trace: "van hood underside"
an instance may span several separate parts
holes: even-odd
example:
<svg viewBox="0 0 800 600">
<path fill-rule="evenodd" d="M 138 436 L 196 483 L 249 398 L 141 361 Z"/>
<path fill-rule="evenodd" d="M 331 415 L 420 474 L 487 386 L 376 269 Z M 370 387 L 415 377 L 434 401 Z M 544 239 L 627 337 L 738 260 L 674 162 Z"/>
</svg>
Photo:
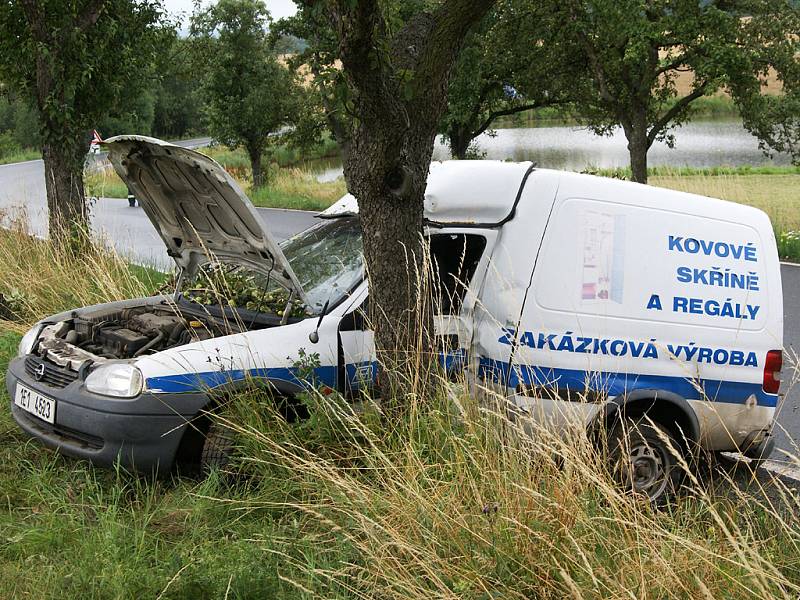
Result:
<svg viewBox="0 0 800 600">
<path fill-rule="evenodd" d="M 116 136 L 103 143 L 116 172 L 135 195 L 167 247 L 168 254 L 190 275 L 194 275 L 202 264 L 215 260 L 242 264 L 265 273 L 305 301 L 305 295 L 287 259 L 244 193 L 220 164 L 201 153 L 152 138 L 141 136 Z"/>
</svg>

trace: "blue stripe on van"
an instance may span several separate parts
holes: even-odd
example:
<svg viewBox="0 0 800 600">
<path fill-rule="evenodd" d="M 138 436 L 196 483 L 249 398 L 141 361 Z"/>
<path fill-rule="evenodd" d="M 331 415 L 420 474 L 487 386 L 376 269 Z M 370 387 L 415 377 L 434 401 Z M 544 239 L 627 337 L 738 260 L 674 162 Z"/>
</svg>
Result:
<svg viewBox="0 0 800 600">
<path fill-rule="evenodd" d="M 611 397 L 641 389 L 648 389 L 672 392 L 688 400 L 706 399 L 710 401 L 743 404 L 749 396 L 755 395 L 759 406 L 777 407 L 778 396 L 765 393 L 760 383 L 714 380 L 710 379 L 692 380 L 680 377 L 629 373 L 599 372 L 521 365 L 516 365 L 509 376 L 509 363 L 486 358 L 482 358 L 479 367 L 479 377 L 498 382 L 508 381 L 508 387 L 516 388 L 520 383 L 535 386 L 550 386 L 575 391 L 579 393 L 589 390 L 596 392 L 606 393 Z"/>
<path fill-rule="evenodd" d="M 227 384 L 243 381 L 250 378 L 282 381 L 301 386 L 306 386 L 306 382 L 297 377 L 297 368 L 258 368 L 248 370 L 236 369 L 236 370 L 190 373 L 147 378 L 146 383 L 148 391 L 159 393 L 178 393 L 203 392 Z M 323 384 L 335 388 L 337 369 L 333 366 L 324 366 L 313 369 L 317 384 Z"/>
<path fill-rule="evenodd" d="M 227 384 L 234 383 L 253 378 L 283 381 L 303 387 L 309 383 L 297 377 L 297 368 L 258 368 L 249 370 L 238 369 L 234 370 L 179 374 L 148 378 L 146 384 L 149 391 L 157 393 L 179 393 L 202 392 Z M 368 366 L 370 383 L 374 383 L 377 373 L 379 363 L 372 361 L 365 361 L 346 365 L 346 375 L 351 385 L 357 387 L 363 377 L 360 373 L 365 373 Z M 439 361 L 448 373 L 461 371 L 466 361 L 466 351 L 460 349 L 449 353 L 439 353 Z M 336 388 L 337 370 L 336 366 L 322 366 L 314 369 L 316 383 Z"/>
</svg>

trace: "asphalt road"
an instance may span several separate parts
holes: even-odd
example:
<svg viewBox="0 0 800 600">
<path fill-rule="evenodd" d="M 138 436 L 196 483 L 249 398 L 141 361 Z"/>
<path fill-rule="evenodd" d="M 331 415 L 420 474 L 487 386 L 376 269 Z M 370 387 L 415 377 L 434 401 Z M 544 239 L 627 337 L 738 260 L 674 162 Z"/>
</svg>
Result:
<svg viewBox="0 0 800 600">
<path fill-rule="evenodd" d="M 784 365 L 781 391 L 785 396 L 779 405 L 776 432 L 776 447 L 800 456 L 800 266 L 784 264 L 781 267 L 784 304 Z M 776 450 L 772 458 L 778 460 L 786 456 Z"/>
<path fill-rule="evenodd" d="M 783 392 L 785 396 L 779 407 L 776 432 L 778 448 L 800 454 L 800 356 L 800 266 L 782 265 L 784 305 L 784 342 L 785 348 Z M 171 264 L 165 252 L 164 247 L 153 227 L 140 208 L 130 208 L 125 199 L 100 199 L 91 210 L 93 227 L 100 237 L 106 239 L 122 254 L 138 262 L 164 267 Z M 46 207 L 42 160 L 0 166 L 0 224 L 20 214 L 26 214 L 31 233 L 42 236 L 46 235 Z M 288 210 L 259 208 L 258 212 L 277 240 L 283 240 L 311 225 L 314 221 L 313 213 Z M 208 138 L 181 142 L 189 148 L 208 144 Z M 772 457 L 779 460 L 783 455 L 777 451 Z"/>
<path fill-rule="evenodd" d="M 101 198 L 90 209 L 93 228 L 100 238 L 108 241 L 121 254 L 138 262 L 164 268 L 171 266 L 172 262 L 166 255 L 164 246 L 152 225 L 140 208 L 130 208 L 126 199 Z M 24 216 L 31 234 L 43 237 L 47 235 L 47 214 L 43 163 L 40 159 L 26 162 L 0 166 L 0 222 L 5 224 Z M 274 236 L 280 241 L 308 227 L 314 222 L 313 213 L 287 210 L 259 208 L 258 212 Z M 208 144 L 211 138 L 199 138 L 174 143 L 187 147 L 200 147 Z"/>
</svg>

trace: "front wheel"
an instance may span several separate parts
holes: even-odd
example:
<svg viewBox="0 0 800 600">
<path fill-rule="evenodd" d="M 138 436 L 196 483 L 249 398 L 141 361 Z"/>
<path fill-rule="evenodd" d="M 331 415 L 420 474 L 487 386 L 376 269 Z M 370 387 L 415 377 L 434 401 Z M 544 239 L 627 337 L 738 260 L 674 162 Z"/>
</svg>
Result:
<svg viewBox="0 0 800 600">
<path fill-rule="evenodd" d="M 235 449 L 235 441 L 234 432 L 227 426 L 217 421 L 212 420 L 205 438 L 202 450 L 200 463 L 203 473 L 208 473 L 216 469 L 221 469 L 227 466 L 230 462 Z"/>
<path fill-rule="evenodd" d="M 680 451 L 680 446 L 672 435 L 663 427 L 643 421 L 623 420 L 613 428 L 609 442 L 609 447 L 613 473 L 618 482 L 628 490 L 646 496 L 654 503 L 662 503 L 672 495 L 680 483 L 681 473 L 675 453 Z"/>
</svg>

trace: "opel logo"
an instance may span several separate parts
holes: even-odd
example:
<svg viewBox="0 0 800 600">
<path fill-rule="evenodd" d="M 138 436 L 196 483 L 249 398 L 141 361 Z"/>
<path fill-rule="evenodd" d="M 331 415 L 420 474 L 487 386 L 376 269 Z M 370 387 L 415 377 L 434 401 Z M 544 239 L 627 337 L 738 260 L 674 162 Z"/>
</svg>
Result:
<svg viewBox="0 0 800 600">
<path fill-rule="evenodd" d="M 34 371 L 34 376 L 37 381 L 41 381 L 42 380 L 44 376 L 46 371 L 46 367 L 44 363 L 40 363 L 36 368 Z"/>
</svg>

